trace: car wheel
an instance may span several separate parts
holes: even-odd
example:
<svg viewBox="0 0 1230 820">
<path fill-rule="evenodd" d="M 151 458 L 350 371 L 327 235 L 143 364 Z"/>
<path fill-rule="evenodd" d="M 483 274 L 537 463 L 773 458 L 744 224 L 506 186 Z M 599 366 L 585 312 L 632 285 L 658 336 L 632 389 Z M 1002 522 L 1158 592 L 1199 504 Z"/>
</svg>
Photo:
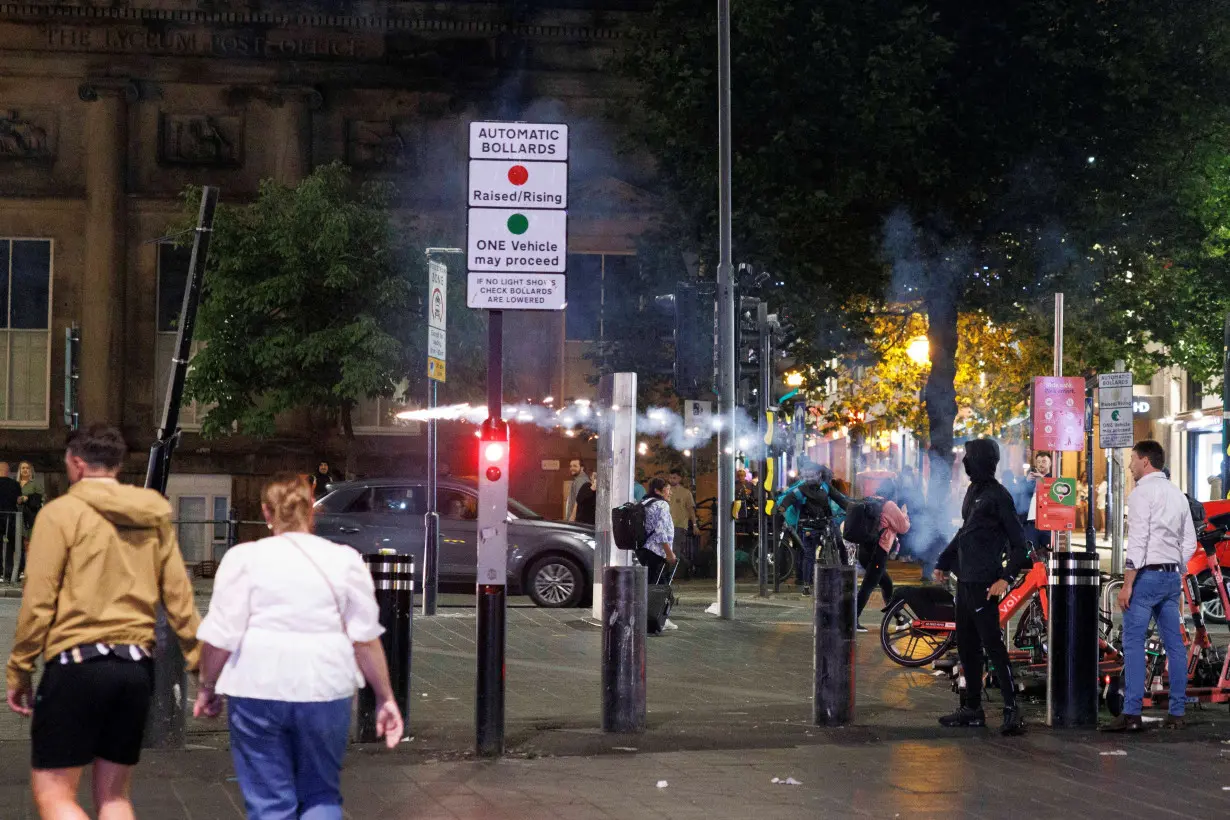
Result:
<svg viewBox="0 0 1230 820">
<path fill-rule="evenodd" d="M 572 559 L 563 556 L 549 555 L 535 561 L 528 574 L 527 592 L 537 606 L 551 608 L 564 608 L 576 606 L 582 600 L 585 590 L 584 574 L 580 568 Z"/>
</svg>

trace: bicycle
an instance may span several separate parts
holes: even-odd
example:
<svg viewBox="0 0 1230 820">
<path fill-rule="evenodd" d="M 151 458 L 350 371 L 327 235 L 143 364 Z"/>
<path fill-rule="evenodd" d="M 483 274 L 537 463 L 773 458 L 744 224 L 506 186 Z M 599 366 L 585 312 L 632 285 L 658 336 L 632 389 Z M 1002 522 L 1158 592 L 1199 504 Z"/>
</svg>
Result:
<svg viewBox="0 0 1230 820">
<path fill-rule="evenodd" d="M 902 666 L 919 667 L 938 659 L 953 647 L 956 639 L 955 599 L 949 588 L 936 586 L 898 587 L 883 618 L 880 630 L 881 647 L 890 659 Z M 1046 624 L 1049 613 L 1047 565 L 1045 556 L 1037 550 L 1030 550 L 1034 565 L 998 603 L 1000 626 L 1006 628 L 1014 614 L 1023 613 L 1012 641 L 1019 651 L 1018 658 L 1023 654 L 1035 663 L 1045 652 Z"/>
</svg>

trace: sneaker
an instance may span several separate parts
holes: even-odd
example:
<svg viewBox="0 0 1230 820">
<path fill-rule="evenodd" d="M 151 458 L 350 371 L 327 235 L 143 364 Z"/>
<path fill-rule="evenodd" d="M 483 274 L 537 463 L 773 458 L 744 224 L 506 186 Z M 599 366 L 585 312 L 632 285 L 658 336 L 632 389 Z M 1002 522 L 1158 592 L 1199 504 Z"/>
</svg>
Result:
<svg viewBox="0 0 1230 820">
<path fill-rule="evenodd" d="M 1176 716 L 1168 714 L 1163 722 L 1163 728 L 1168 729 L 1181 730 L 1187 727 L 1185 716 Z"/>
<path fill-rule="evenodd" d="M 663 624 L 662 631 L 674 631 L 680 629 L 677 625 L 669 619 L 666 619 Z"/>
<path fill-rule="evenodd" d="M 1005 708 L 1003 722 L 1000 729 L 1000 734 L 1004 736 L 1016 736 L 1024 734 L 1024 722 L 1018 707 L 1013 707 L 1009 708 Z"/>
<path fill-rule="evenodd" d="M 861 624 L 856 624 L 856 632 L 861 633 L 865 633 L 869 632 L 868 628 L 867 628 Z"/>
<path fill-rule="evenodd" d="M 970 708 L 962 705 L 955 712 L 937 719 L 940 725 L 948 728 L 961 727 L 983 727 L 986 723 L 983 708 Z"/>
<path fill-rule="evenodd" d="M 1143 723 L 1140 715 L 1135 715 L 1121 714 L 1106 725 L 1099 727 L 1100 731 L 1109 732 L 1138 732 L 1143 730 Z"/>
</svg>

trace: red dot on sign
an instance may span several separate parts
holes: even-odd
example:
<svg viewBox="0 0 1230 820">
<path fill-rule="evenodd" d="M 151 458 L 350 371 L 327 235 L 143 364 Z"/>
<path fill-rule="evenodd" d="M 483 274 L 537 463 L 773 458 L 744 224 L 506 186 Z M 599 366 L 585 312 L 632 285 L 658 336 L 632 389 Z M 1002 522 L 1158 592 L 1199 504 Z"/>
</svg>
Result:
<svg viewBox="0 0 1230 820">
<path fill-rule="evenodd" d="M 525 184 L 528 180 L 529 174 L 528 169 L 521 165 L 514 165 L 509 170 L 507 175 L 511 184 L 518 186 Z"/>
</svg>

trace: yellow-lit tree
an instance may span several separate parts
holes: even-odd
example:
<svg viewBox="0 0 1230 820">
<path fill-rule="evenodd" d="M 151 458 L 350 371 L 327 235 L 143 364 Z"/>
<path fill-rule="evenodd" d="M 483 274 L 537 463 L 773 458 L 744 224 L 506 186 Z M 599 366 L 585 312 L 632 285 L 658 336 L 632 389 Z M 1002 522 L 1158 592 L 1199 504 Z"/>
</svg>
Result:
<svg viewBox="0 0 1230 820">
<path fill-rule="evenodd" d="M 866 350 L 840 359 L 834 375 L 811 396 L 826 403 L 822 432 L 844 427 L 857 439 L 874 429 L 908 428 L 924 442 L 927 436 L 927 416 L 921 400 L 930 367 L 927 355 L 927 323 L 925 315 L 914 313 L 903 315 L 878 314 L 872 321 L 873 335 Z M 1046 340 L 1024 329 L 996 323 L 980 311 L 960 314 L 956 383 L 959 410 L 956 431 L 958 435 L 1001 434 L 1009 421 L 1024 412 L 1032 377 L 1048 372 L 1050 348 Z"/>
</svg>

